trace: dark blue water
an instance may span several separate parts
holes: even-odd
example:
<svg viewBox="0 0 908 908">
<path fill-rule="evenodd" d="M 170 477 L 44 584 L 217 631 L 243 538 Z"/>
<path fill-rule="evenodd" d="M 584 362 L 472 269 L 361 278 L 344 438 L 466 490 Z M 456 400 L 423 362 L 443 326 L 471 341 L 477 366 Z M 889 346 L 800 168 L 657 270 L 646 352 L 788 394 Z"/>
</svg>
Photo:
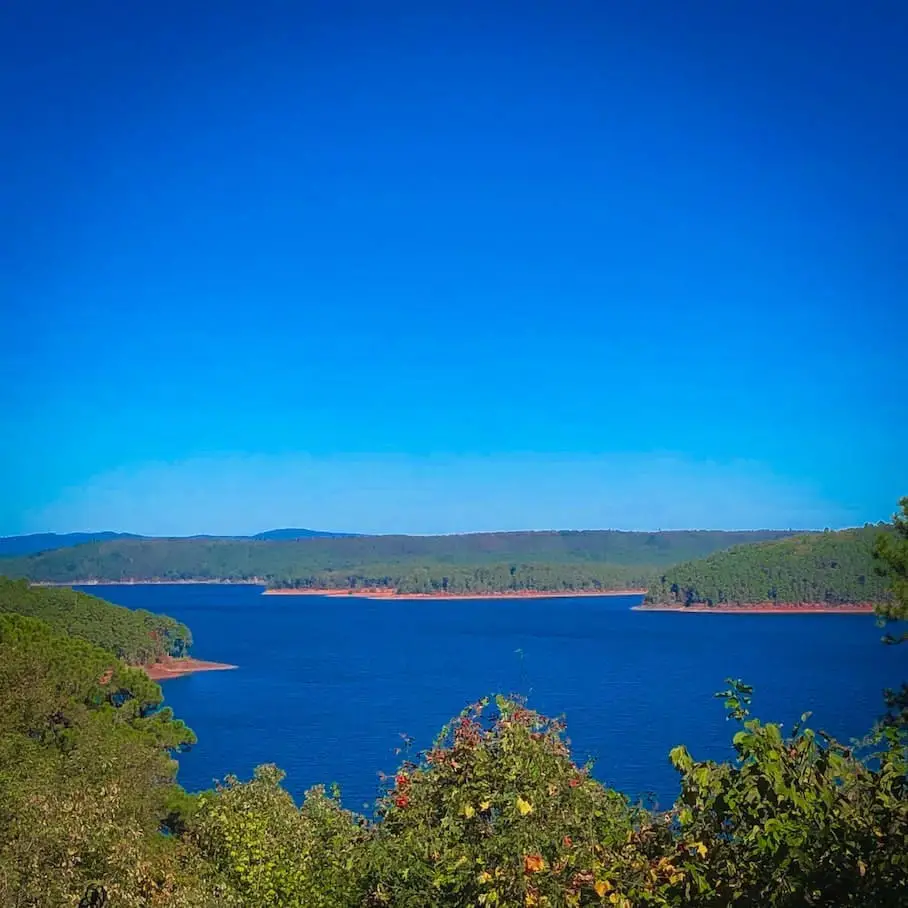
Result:
<svg viewBox="0 0 908 908">
<path fill-rule="evenodd" d="M 194 730 L 200 742 L 181 758 L 180 781 L 191 790 L 203 789 L 230 772 L 246 778 L 257 764 L 273 761 L 287 771 L 287 786 L 297 796 L 313 784 L 339 782 L 346 805 L 359 810 L 376 799 L 379 771 L 392 772 L 403 733 L 414 737 L 417 749 L 428 746 L 442 725 L 469 702 L 491 692 L 525 692 L 533 709 L 566 717 L 575 755 L 596 759 L 595 776 L 632 796 L 653 793 L 664 806 L 674 798 L 678 783 L 666 757 L 671 747 L 683 741 L 697 758 L 726 758 L 733 727 L 725 722 L 721 703 L 711 697 L 731 675 L 756 686 L 754 709 L 761 716 L 790 725 L 807 709 L 815 710 L 812 724 L 845 739 L 865 733 L 880 709 L 882 688 L 908 678 L 908 646 L 884 647 L 873 617 L 860 615 L 706 615 L 632 611 L 633 598 L 484 601 L 373 601 L 348 597 L 262 597 L 257 586 L 97 586 L 87 590 L 121 604 L 168 613 L 191 626 L 197 657 L 238 664 L 238 671 L 204 673 L 164 682 L 165 699 Z"/>
</svg>

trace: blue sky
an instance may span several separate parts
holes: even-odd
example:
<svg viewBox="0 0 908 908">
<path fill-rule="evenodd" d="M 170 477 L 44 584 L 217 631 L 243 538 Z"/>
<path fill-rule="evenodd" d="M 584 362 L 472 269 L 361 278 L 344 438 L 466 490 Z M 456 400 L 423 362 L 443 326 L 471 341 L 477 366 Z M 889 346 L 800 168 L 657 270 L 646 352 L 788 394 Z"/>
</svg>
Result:
<svg viewBox="0 0 908 908">
<path fill-rule="evenodd" d="M 0 128 L 4 137 L 0 201 L 0 300 L 6 344 L 0 363 L 0 533 L 108 529 L 150 533 L 251 532 L 281 524 L 369 532 L 431 532 L 550 527 L 820 527 L 883 520 L 908 490 L 908 414 L 904 360 L 908 330 L 907 6 L 898 2 L 431 3 L 48 2 L 33 0 L 0 9 Z"/>
</svg>

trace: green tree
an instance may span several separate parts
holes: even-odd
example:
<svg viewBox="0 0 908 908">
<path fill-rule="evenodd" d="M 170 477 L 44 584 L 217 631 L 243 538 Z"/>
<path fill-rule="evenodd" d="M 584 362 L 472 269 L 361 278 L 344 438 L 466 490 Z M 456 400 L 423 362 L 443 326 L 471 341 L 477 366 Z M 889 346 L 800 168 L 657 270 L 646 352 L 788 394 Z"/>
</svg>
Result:
<svg viewBox="0 0 908 908">
<path fill-rule="evenodd" d="M 894 533 L 879 535 L 874 550 L 878 572 L 889 581 L 891 588 L 891 599 L 879 605 L 876 611 L 884 625 L 908 620 L 908 497 L 903 497 L 899 503 L 900 510 L 893 515 Z M 900 689 L 887 689 L 884 693 L 887 710 L 883 720 L 884 725 L 893 728 L 908 729 L 908 682 L 904 682 Z M 908 631 L 897 635 L 887 634 L 884 638 L 885 643 L 901 643 L 908 639 Z"/>
<path fill-rule="evenodd" d="M 189 837 L 209 865 L 215 869 L 215 883 L 232 892 L 241 904 L 261 908 L 344 908 L 362 904 L 359 881 L 354 873 L 356 850 L 365 835 L 352 814 L 342 809 L 337 799 L 326 795 L 320 786 L 308 792 L 300 809 L 280 784 L 284 774 L 274 766 L 259 766 L 250 782 L 242 782 L 231 776 L 213 792 L 202 794 L 198 810 L 189 825 Z"/>
<path fill-rule="evenodd" d="M 127 667 L 110 653 L 80 639 L 55 633 L 49 625 L 28 616 L 0 614 L 0 904 L 37 908 L 75 907 L 86 893 L 95 892 L 100 904 L 134 906 L 206 904 L 189 868 L 192 858 L 178 839 L 160 834 L 179 804 L 172 752 L 195 741 L 192 733 L 161 706 L 161 690 L 141 671 Z"/>
<path fill-rule="evenodd" d="M 903 497 L 899 503 L 900 510 L 894 514 L 892 520 L 894 532 L 880 534 L 875 542 L 874 556 L 877 560 L 878 572 L 888 580 L 891 591 L 891 598 L 877 606 L 876 612 L 884 622 L 904 621 L 908 619 L 908 497 Z M 904 632 L 898 637 L 889 639 L 893 642 L 901 642 L 908 639 L 908 632 Z"/>
</svg>

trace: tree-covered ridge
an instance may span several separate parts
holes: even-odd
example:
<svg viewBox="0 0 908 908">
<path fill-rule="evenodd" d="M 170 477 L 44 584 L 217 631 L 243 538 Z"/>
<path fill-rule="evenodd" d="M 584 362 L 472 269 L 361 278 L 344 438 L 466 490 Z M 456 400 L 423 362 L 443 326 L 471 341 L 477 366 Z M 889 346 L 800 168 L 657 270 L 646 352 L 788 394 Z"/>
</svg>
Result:
<svg viewBox="0 0 908 908">
<path fill-rule="evenodd" d="M 472 570 L 499 565 L 532 565 L 540 570 L 563 564 L 590 568 L 587 584 L 593 585 L 602 566 L 640 568 L 661 567 L 700 557 L 733 545 L 780 538 L 790 534 L 780 531 L 731 532 L 717 531 L 682 531 L 658 533 L 607 531 L 567 531 L 475 534 L 447 536 L 381 536 L 262 541 L 215 539 L 135 539 L 106 541 L 46 552 L 22 558 L 0 559 L 0 573 L 44 582 L 187 580 L 261 581 L 276 585 L 317 585 L 312 579 L 329 572 L 357 574 L 388 573 L 401 578 L 418 569 L 430 570 L 441 579 L 435 568 L 458 566 Z"/>
<path fill-rule="evenodd" d="M 874 546 L 879 535 L 891 533 L 891 526 L 881 525 L 840 531 L 796 536 L 791 538 L 749 546 L 740 546 L 671 568 L 662 574 L 650 588 L 648 599 L 653 602 L 687 605 L 712 605 L 746 603 L 799 603 L 803 602 L 837 604 L 885 601 L 889 594 L 889 581 L 880 574 L 874 559 Z"/>
<path fill-rule="evenodd" d="M 484 595 L 495 593 L 517 593 L 525 591 L 570 592 L 585 592 L 630 589 L 646 590 L 658 572 L 653 568 L 599 564 L 521 564 L 505 563 L 476 566 L 438 565 L 412 567 L 408 565 L 368 565 L 352 570 L 322 571 L 288 580 L 275 581 L 271 585 L 277 588 L 302 589 L 335 589 L 339 590 L 378 589 L 393 590 L 402 594 Z"/>
<path fill-rule="evenodd" d="M 165 615 L 155 614 L 145 610 L 132 610 L 84 593 L 64 588 L 31 587 L 26 581 L 0 577 L 0 613 L 15 613 L 43 620 L 56 630 L 90 642 L 132 664 L 146 664 L 167 656 L 181 657 L 187 655 L 191 642 L 191 634 L 186 626 Z"/>
</svg>

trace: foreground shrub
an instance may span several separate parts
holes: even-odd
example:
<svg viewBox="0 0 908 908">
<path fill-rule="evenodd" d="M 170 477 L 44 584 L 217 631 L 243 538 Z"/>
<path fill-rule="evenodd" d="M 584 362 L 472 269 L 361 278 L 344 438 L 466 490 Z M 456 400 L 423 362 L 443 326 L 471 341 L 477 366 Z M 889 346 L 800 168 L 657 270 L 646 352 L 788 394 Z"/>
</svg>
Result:
<svg viewBox="0 0 908 908">
<path fill-rule="evenodd" d="M 780 726 L 748 717 L 750 690 L 737 682 L 724 694 L 731 718 L 742 724 L 733 741 L 737 758 L 733 763 L 695 762 L 683 746 L 673 749 L 671 756 L 682 777 L 682 790 L 677 807 L 681 847 L 690 856 L 680 904 L 768 906 L 908 906 L 908 783 L 904 739 L 895 728 L 879 732 L 873 739 L 881 748 L 861 760 L 852 749 L 804 726 L 806 714 L 790 736 L 784 737 Z"/>
<path fill-rule="evenodd" d="M 500 697 L 492 703 L 485 699 L 469 708 L 442 732 L 435 746 L 419 762 L 403 764 L 379 805 L 380 820 L 371 842 L 365 869 L 371 904 L 405 906 L 482 905 L 564 905 L 661 903 L 660 889 L 679 873 L 660 853 L 671 846 L 667 829 L 655 827 L 647 813 L 632 807 L 624 796 L 605 788 L 571 760 L 561 723 L 547 719 L 517 703 Z"/>
<path fill-rule="evenodd" d="M 742 724 L 733 741 L 737 757 L 731 763 L 695 762 L 683 746 L 670 755 L 681 774 L 681 795 L 673 810 L 658 817 L 598 783 L 571 759 L 562 725 L 503 697 L 475 703 L 444 729 L 432 749 L 403 765 L 388 782 L 373 822 L 347 812 L 320 788 L 310 792 L 299 809 L 281 786 L 281 772 L 262 766 L 248 784 L 229 779 L 224 786 L 201 797 L 187 836 L 216 877 L 208 881 L 224 905 L 429 908 L 472 906 L 717 906 L 861 906 L 885 908 L 908 904 L 908 794 L 904 740 L 898 729 L 886 728 L 876 734 L 877 751 L 865 757 L 801 725 L 785 738 L 780 727 L 748 717 L 749 690 L 736 683 L 725 694 L 731 717 Z"/>
<path fill-rule="evenodd" d="M 319 787 L 308 792 L 301 809 L 296 806 L 291 796 L 280 786 L 284 774 L 274 766 L 260 766 L 250 782 L 240 782 L 231 776 L 214 792 L 203 794 L 188 833 L 206 863 L 218 870 L 214 884 L 225 900 L 248 906 L 292 908 L 334 908 L 361 903 L 354 868 L 354 856 L 365 835 L 362 824 Z"/>
</svg>

